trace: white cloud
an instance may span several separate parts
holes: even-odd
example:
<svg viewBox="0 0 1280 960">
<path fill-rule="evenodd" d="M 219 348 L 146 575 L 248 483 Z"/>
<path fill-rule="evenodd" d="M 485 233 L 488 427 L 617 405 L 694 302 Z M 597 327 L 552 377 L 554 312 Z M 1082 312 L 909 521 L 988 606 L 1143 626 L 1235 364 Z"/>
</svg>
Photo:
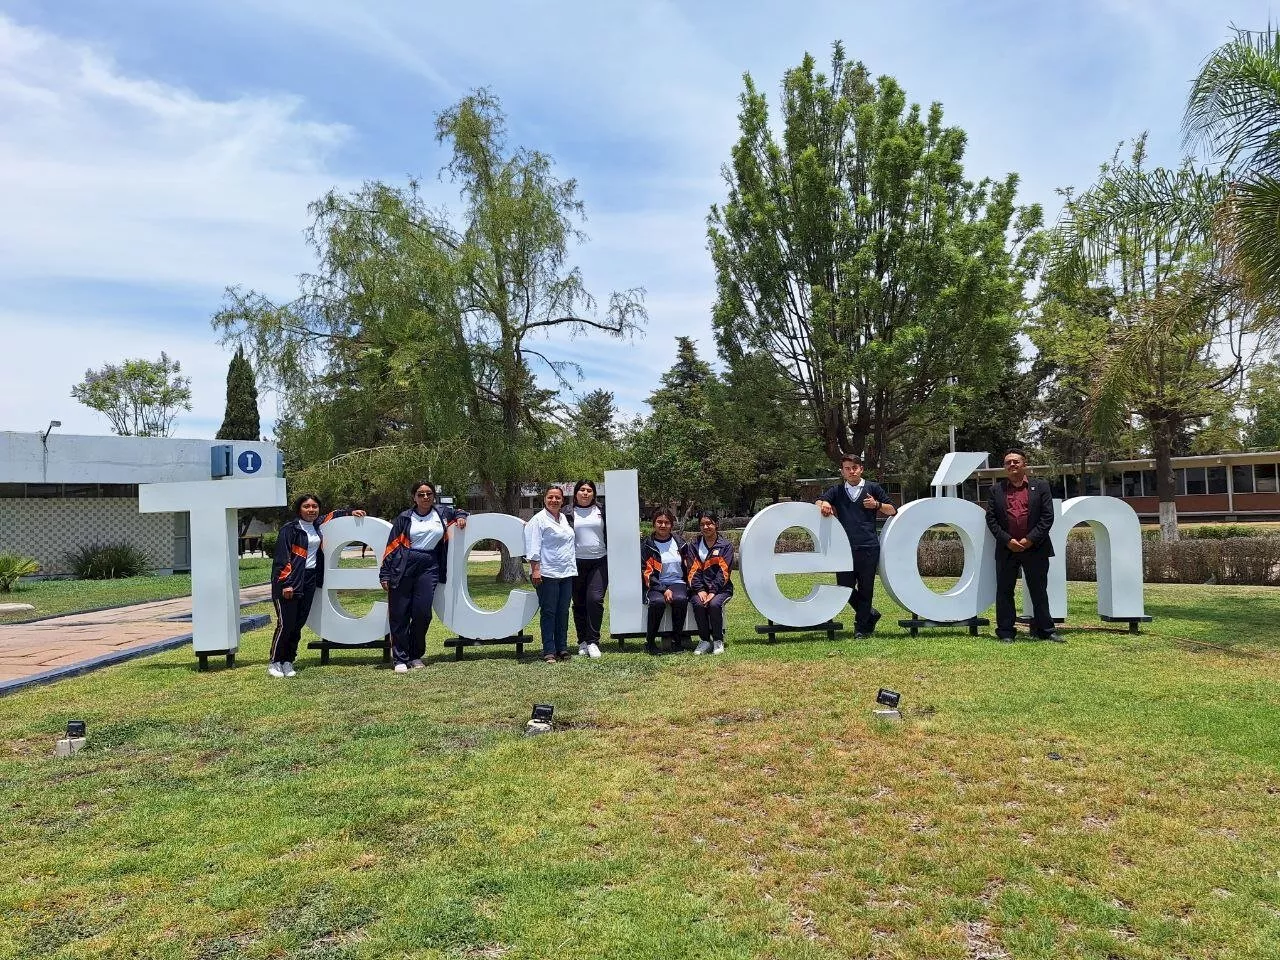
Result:
<svg viewBox="0 0 1280 960">
<path fill-rule="evenodd" d="M 308 264 L 301 238 L 306 222 L 306 205 L 335 183 L 323 166 L 326 154 L 347 136 L 347 127 L 307 120 L 296 97 L 254 97 L 220 102 L 203 99 L 191 92 L 123 74 L 109 58 L 87 46 L 0 18 L 0 181 L 6 209 L 0 225 L 0 279 L 72 278 L 220 289 L 230 281 L 287 293 L 290 278 Z"/>
<path fill-rule="evenodd" d="M 202 327 L 186 333 L 127 320 L 89 321 L 85 318 L 0 310 L 0 329 L 18 331 L 18 340 L 26 339 L 30 330 L 48 348 L 37 355 L 26 349 L 0 349 L 0 383 L 5 384 L 0 396 L 0 429 L 23 431 L 43 430 L 50 420 L 61 420 L 63 433 L 104 434 L 110 431 L 106 418 L 70 398 L 71 387 L 82 380 L 86 370 L 128 358 L 158 359 L 162 350 L 182 364 L 181 375 L 191 377 L 194 410 L 178 415 L 175 435 L 189 437 L 212 437 L 221 423 L 225 405 L 225 380 L 230 357 Z M 274 396 L 260 396 L 259 406 L 265 432 L 269 430 L 275 416 Z"/>
<path fill-rule="evenodd" d="M 136 356 L 157 357 L 162 348 L 181 361 L 193 382 L 195 410 L 178 421 L 181 433 L 211 436 L 221 421 L 227 357 L 204 319 L 217 307 L 224 285 L 239 282 L 284 297 L 294 292 L 296 275 L 312 263 L 303 241 L 307 204 L 336 183 L 324 167 L 326 155 L 348 135 L 348 127 L 306 119 L 300 99 L 288 96 L 209 101 L 192 92 L 123 73 L 108 56 L 88 46 L 0 17 L 0 193 L 5 199 L 0 224 L 0 278 L 7 306 L 0 314 L 5 348 L 0 354 L 0 425 L 7 429 L 35 429 L 56 418 L 75 431 L 106 432 L 105 422 L 69 399 L 69 391 L 88 367 Z M 116 286 L 144 292 L 133 299 L 152 304 L 136 315 L 94 295 L 109 297 Z M 183 317 L 156 323 L 159 302 L 184 301 Z"/>
</svg>

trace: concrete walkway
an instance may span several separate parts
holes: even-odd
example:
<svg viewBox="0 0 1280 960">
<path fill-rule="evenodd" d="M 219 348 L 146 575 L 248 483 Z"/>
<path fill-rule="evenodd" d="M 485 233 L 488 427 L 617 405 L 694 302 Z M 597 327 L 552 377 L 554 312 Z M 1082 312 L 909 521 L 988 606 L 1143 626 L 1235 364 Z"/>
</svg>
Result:
<svg viewBox="0 0 1280 960">
<path fill-rule="evenodd" d="M 71 614 L 26 624 L 0 625 L 0 694 L 34 683 L 44 682 L 180 645 L 190 639 L 191 600 L 189 596 L 87 613 Z M 270 599 L 270 585 L 261 585 L 241 589 L 241 605 Z"/>
</svg>

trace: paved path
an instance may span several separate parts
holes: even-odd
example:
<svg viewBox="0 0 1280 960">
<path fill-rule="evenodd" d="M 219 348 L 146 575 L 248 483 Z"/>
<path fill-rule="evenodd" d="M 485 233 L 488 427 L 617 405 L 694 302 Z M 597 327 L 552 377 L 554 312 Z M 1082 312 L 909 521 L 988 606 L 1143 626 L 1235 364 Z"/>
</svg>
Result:
<svg viewBox="0 0 1280 960">
<path fill-rule="evenodd" d="M 71 614 L 28 624 L 0 625 L 0 694 L 7 687 L 20 685 L 41 674 L 78 672 L 77 668 L 96 661 L 127 658 L 148 650 L 162 641 L 190 636 L 190 620 L 177 619 L 191 614 L 190 596 L 88 613 Z M 261 585 L 241 589 L 241 602 L 269 600 L 270 585 Z"/>
</svg>

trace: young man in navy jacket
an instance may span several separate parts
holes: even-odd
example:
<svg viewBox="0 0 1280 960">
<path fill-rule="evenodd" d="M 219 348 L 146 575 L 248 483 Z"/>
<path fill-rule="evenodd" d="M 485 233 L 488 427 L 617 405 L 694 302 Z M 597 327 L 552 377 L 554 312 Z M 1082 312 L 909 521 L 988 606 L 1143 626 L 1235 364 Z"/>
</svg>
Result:
<svg viewBox="0 0 1280 960">
<path fill-rule="evenodd" d="M 865 639 L 871 636 L 881 615 L 872 605 L 875 578 L 880 554 L 880 544 L 877 529 L 877 518 L 895 515 L 896 509 L 881 486 L 864 478 L 862 459 L 850 453 L 841 459 L 843 482 L 825 491 L 816 502 L 823 516 L 837 518 L 848 536 L 853 555 L 853 570 L 837 572 L 837 584 L 852 588 L 850 603 L 855 612 L 855 639 Z"/>
</svg>

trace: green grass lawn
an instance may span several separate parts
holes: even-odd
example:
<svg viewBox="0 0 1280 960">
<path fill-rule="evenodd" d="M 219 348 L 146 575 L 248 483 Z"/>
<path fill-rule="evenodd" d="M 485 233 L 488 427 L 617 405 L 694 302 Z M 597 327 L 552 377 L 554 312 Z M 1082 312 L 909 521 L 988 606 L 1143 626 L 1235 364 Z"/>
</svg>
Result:
<svg viewBox="0 0 1280 960">
<path fill-rule="evenodd" d="M 151 575 L 113 580 L 39 580 L 25 583 L 13 592 L 0 595 L 0 602 L 28 603 L 35 607 L 34 611 L 0 614 L 0 623 L 17 623 L 57 615 L 185 596 L 191 593 L 191 574 L 168 575 Z M 266 583 L 270 576 L 271 558 L 247 557 L 240 560 L 240 581 L 242 586 Z"/>
<path fill-rule="evenodd" d="M 1274 958 L 1280 955 L 1280 590 L 1153 585 L 1144 633 L 1068 632 L 1068 644 L 998 642 L 959 630 L 911 637 L 891 626 L 870 642 L 795 635 L 766 646 L 751 630 L 759 618 L 742 596 L 732 602 L 728 655 L 654 657 L 610 643 L 602 660 L 549 665 L 490 647 L 455 663 L 432 626 L 429 669 L 397 676 L 366 652 L 339 655 L 325 668 L 308 652 L 294 681 L 271 680 L 264 671 L 269 629 L 246 635 L 237 669 L 195 673 L 190 651 L 176 651 L 0 699 L 0 958 L 735 958 Z M 91 749 L 68 760 L 53 759 L 53 739 L 70 717 L 88 720 Z M 534 701 L 554 703 L 559 733 L 526 740 L 520 733 Z M 877 722 L 870 713 L 878 686 L 903 692 L 904 722 Z M 1070 587 L 1073 623 L 1096 623 L 1092 584 Z M 885 625 L 901 614 L 884 598 Z M 476 585 L 491 605 L 498 591 Z"/>
</svg>

